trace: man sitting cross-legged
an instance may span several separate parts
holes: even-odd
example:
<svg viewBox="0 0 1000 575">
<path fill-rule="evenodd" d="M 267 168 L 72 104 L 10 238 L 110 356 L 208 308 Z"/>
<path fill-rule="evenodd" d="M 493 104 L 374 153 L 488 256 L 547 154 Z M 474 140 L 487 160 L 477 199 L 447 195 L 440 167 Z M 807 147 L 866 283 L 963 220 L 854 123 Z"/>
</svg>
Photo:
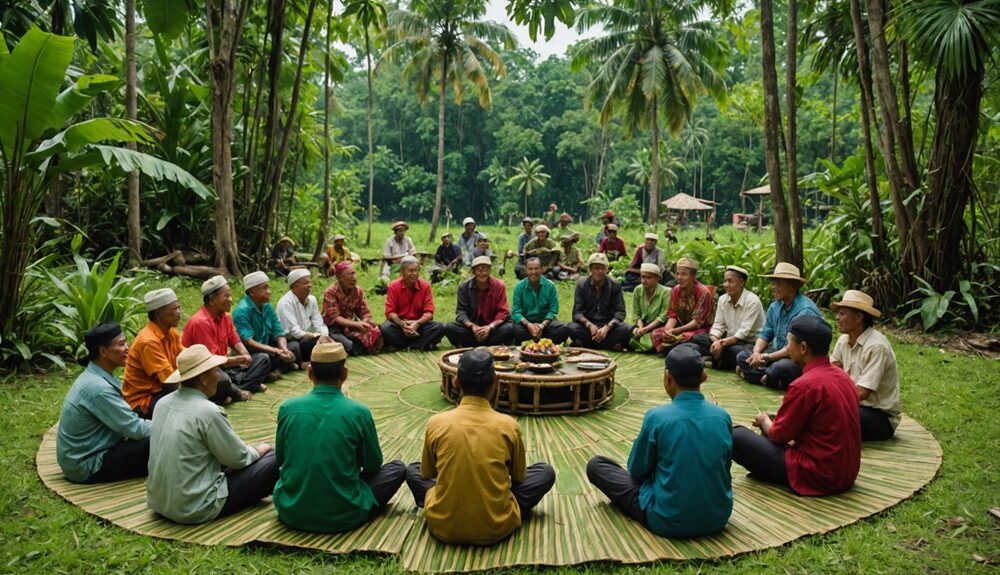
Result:
<svg viewBox="0 0 1000 575">
<path fill-rule="evenodd" d="M 786 349 L 786 333 L 791 322 L 799 316 L 808 315 L 818 318 L 822 315 L 814 302 L 805 295 L 800 293 L 800 289 L 807 281 L 800 273 L 798 267 L 784 262 L 778 262 L 773 273 L 762 276 L 771 279 L 772 302 L 767 309 L 763 328 L 758 332 L 754 348 L 737 353 L 737 372 L 750 383 L 766 385 L 775 388 L 784 389 L 801 374 L 801 370 L 788 356 Z"/>
<path fill-rule="evenodd" d="M 435 309 L 430 283 L 420 278 L 420 263 L 414 256 L 405 256 L 400 261 L 400 278 L 388 284 L 385 305 L 385 313 L 386 321 L 379 327 L 387 346 L 396 349 L 410 348 L 421 351 L 436 348 L 444 334 L 444 326 L 432 320 Z"/>
<path fill-rule="evenodd" d="M 267 379 L 270 369 L 270 360 L 266 354 L 258 353 L 251 355 L 241 340 L 229 312 L 232 306 L 232 292 L 223 276 L 217 275 L 204 282 L 201 288 L 204 306 L 190 318 L 184 327 L 182 342 L 186 348 L 196 344 L 205 345 L 213 355 L 228 356 L 230 350 L 235 352 L 221 368 L 220 389 L 230 388 L 233 393 L 231 400 L 248 400 L 251 393 L 266 391 L 267 387 L 264 383 Z"/>
<path fill-rule="evenodd" d="M 827 355 L 832 338 L 832 329 L 822 318 L 806 315 L 794 319 L 789 327 L 787 347 L 789 358 L 802 368 L 802 374 L 789 385 L 774 421 L 765 412 L 757 415 L 753 424 L 761 429 L 762 436 L 740 425 L 733 429 L 733 459 L 758 479 L 788 486 L 799 495 L 816 496 L 843 492 L 852 486 L 859 472 L 861 439 L 857 394 L 853 383 L 844 371 L 831 364 Z"/>
<path fill-rule="evenodd" d="M 445 542 L 491 545 L 507 537 L 517 529 L 530 511 L 553 486 L 556 472 L 550 465 L 538 462 L 526 468 L 525 451 L 519 427 L 514 418 L 493 411 L 488 399 L 495 392 L 496 382 L 493 357 L 486 348 L 477 348 L 463 353 L 458 362 L 457 382 L 462 392 L 461 404 L 455 409 L 434 415 L 428 422 L 423 448 L 423 460 L 407 467 L 406 481 L 418 506 L 425 508 L 425 520 L 432 535 Z"/>
<path fill-rule="evenodd" d="M 564 323 L 557 320 L 559 309 L 558 294 L 554 283 L 543 276 L 541 263 L 538 257 L 528 257 L 525 262 L 525 277 L 515 285 L 512 300 L 512 316 L 514 324 L 514 343 L 519 344 L 527 340 L 537 340 L 547 338 L 560 345 L 568 338 L 568 329 Z"/>
<path fill-rule="evenodd" d="M 735 369 L 737 355 L 744 351 L 752 352 L 754 340 L 764 323 L 764 309 L 758 296 L 745 287 L 749 273 L 743 268 L 731 265 L 726 268 L 723 285 L 725 292 L 719 299 L 714 322 L 709 333 L 698 334 L 691 338 L 691 343 L 697 345 L 703 355 L 712 355 L 714 368 L 729 371 Z"/>
<path fill-rule="evenodd" d="M 455 322 L 446 325 L 444 329 L 446 335 L 453 347 L 458 348 L 480 345 L 506 345 L 511 341 L 514 331 L 506 298 L 506 288 L 504 282 L 491 276 L 492 263 L 488 256 L 479 256 L 472 260 L 471 267 L 474 275 L 460 284 L 458 288 Z"/>
<path fill-rule="evenodd" d="M 576 285 L 573 312 L 573 321 L 567 326 L 574 346 L 596 349 L 624 350 L 632 335 L 632 325 L 624 323 L 626 310 L 623 292 L 619 283 L 608 275 L 609 265 L 607 257 L 602 253 L 596 253 L 591 255 L 588 261 L 589 275 L 578 280 Z"/>
<path fill-rule="evenodd" d="M 889 342 L 874 326 L 875 319 L 881 316 L 881 312 L 874 307 L 872 298 L 863 292 L 856 290 L 847 290 L 840 302 L 833 302 L 830 307 L 836 312 L 838 326 L 842 334 L 838 340 L 831 355 L 831 362 L 843 369 L 854 381 L 860 404 L 860 422 L 863 441 L 884 440 L 892 437 L 900 421 L 901 410 L 899 384 L 896 358 Z"/>
<path fill-rule="evenodd" d="M 102 323 L 90 329 L 84 338 L 88 354 L 85 369 L 76 379 L 66 397 L 60 414 L 56 445 L 57 462 L 68 480 L 78 483 L 101 483 L 146 476 L 151 424 L 133 412 L 123 398 L 120 381 L 113 375 L 115 369 L 125 365 L 128 352 L 128 344 L 120 326 L 116 323 Z"/>
<path fill-rule="evenodd" d="M 180 336 L 177 331 L 181 316 L 180 304 L 176 295 L 169 287 L 148 291 L 143 297 L 149 322 L 139 332 L 129 349 L 122 381 L 122 393 L 130 407 L 144 419 L 150 419 L 158 401 L 178 387 L 165 381 L 176 368 L 176 358 L 183 348 Z"/>
<path fill-rule="evenodd" d="M 210 402 L 220 378 L 220 368 L 228 358 L 211 354 L 205 346 L 198 344 L 184 350 L 177 358 L 178 369 L 169 378 L 170 383 L 180 383 L 179 389 L 159 402 L 153 418 L 147 487 L 147 504 L 155 512 L 175 522 L 186 524 L 202 523 L 237 512 L 270 495 L 278 476 L 278 467 L 269 444 L 262 444 L 255 448 L 245 444 L 230 426 L 225 409 Z"/>
<path fill-rule="evenodd" d="M 260 270 L 246 275 L 243 279 L 245 294 L 233 312 L 234 324 L 241 339 L 252 353 L 263 353 L 268 356 L 273 376 L 277 377 L 282 372 L 298 369 L 297 361 L 300 354 L 299 342 L 295 341 L 289 342 L 274 307 L 270 303 L 272 294 L 267 274 Z"/>
<path fill-rule="evenodd" d="M 663 537 L 679 538 L 694 537 L 718 532 L 724 528 L 732 512 L 733 498 L 731 483 L 732 422 L 730 416 L 724 409 L 705 401 L 699 385 L 706 380 L 703 360 L 694 346 L 682 345 L 670 350 L 665 359 L 664 387 L 672 402 L 647 411 L 630 453 L 627 471 L 614 461 L 604 456 L 596 456 L 588 463 L 587 474 L 589 481 L 610 498 L 612 504 L 625 514 Z"/>
<path fill-rule="evenodd" d="M 290 272 L 287 277 L 289 289 L 278 301 L 276 312 L 287 339 L 298 344 L 296 359 L 300 364 L 311 360 L 312 351 L 317 344 L 337 341 L 349 349 L 353 344 L 349 339 L 340 334 L 331 333 L 321 315 L 316 297 L 311 294 L 311 272 L 307 269 L 297 269 Z"/>
<path fill-rule="evenodd" d="M 374 320 L 365 299 L 364 290 L 357 285 L 356 269 L 351 262 L 340 262 L 334 266 L 334 275 L 338 279 L 323 292 L 323 319 L 329 327 L 331 334 L 339 334 L 351 341 L 351 346 L 344 346 L 351 356 L 379 353 L 384 343 L 380 327 Z"/>
<path fill-rule="evenodd" d="M 341 343 L 319 343 L 314 350 L 306 373 L 314 385 L 311 393 L 285 401 L 279 409 L 275 449 L 275 455 L 279 468 L 279 479 L 274 489 L 273 501 L 280 520 L 293 528 L 311 532 L 332 533 L 352 530 L 367 522 L 384 509 L 405 479 L 406 468 L 402 461 L 397 460 L 384 465 L 374 420 L 368 407 L 345 396 L 340 389 L 348 377 L 347 354 Z"/>
</svg>

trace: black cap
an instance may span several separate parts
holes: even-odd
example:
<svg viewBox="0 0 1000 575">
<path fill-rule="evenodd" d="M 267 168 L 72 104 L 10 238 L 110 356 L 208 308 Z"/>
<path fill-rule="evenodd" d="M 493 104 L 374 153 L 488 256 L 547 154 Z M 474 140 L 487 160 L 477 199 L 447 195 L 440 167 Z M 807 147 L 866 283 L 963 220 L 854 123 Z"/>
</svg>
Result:
<svg viewBox="0 0 1000 575">
<path fill-rule="evenodd" d="M 811 315 L 800 315 L 792 321 L 789 328 L 789 332 L 795 335 L 800 341 L 804 341 L 810 344 L 810 349 L 814 352 L 821 350 L 827 351 L 832 341 L 832 330 L 829 324 L 822 318 Z"/>
<path fill-rule="evenodd" d="M 494 365 L 494 358 L 487 348 L 483 347 L 477 347 L 462 354 L 458 363 L 458 379 L 461 381 L 472 381 L 484 378 L 492 380 L 495 374 Z"/>
<path fill-rule="evenodd" d="M 700 378 L 704 371 L 704 361 L 698 348 L 692 345 L 682 344 L 671 350 L 665 358 L 665 368 L 680 385 L 689 385 L 700 383 Z"/>
<path fill-rule="evenodd" d="M 96 357 L 98 349 L 103 346 L 107 346 L 116 338 L 122 334 L 122 329 L 119 324 L 112 322 L 106 322 L 94 326 L 84 335 L 84 343 L 88 353 L 88 357 L 80 359 L 79 362 L 85 365 L 89 359 Z"/>
</svg>

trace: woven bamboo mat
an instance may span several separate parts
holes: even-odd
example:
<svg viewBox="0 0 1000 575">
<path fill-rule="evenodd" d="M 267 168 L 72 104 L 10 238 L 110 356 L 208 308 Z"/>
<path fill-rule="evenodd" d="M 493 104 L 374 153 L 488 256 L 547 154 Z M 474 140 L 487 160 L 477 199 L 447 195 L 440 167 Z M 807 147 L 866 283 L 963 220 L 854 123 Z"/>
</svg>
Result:
<svg viewBox="0 0 1000 575">
<path fill-rule="evenodd" d="M 580 416 L 519 417 L 530 461 L 548 461 L 558 469 L 556 486 L 522 528 L 499 545 L 483 548 L 441 544 L 430 536 L 405 487 L 396 495 L 388 511 L 371 524 L 346 534 L 322 535 L 299 532 L 282 526 L 269 502 L 232 517 L 200 526 L 180 526 L 156 517 L 144 505 L 144 481 L 137 480 L 108 485 L 82 486 L 64 481 L 55 459 L 55 426 L 44 435 L 37 457 L 38 474 L 50 489 L 92 514 L 137 533 L 201 544 L 239 546 L 255 541 L 339 553 L 366 551 L 398 554 L 403 568 L 426 572 L 464 571 L 523 565 L 571 565 L 593 561 L 640 563 L 664 559 L 719 558 L 781 545 L 807 535 L 827 532 L 879 512 L 909 497 L 933 479 L 941 462 L 941 449 L 931 434 L 905 415 L 893 440 L 864 445 L 860 477 L 851 492 L 826 498 L 800 498 L 787 490 L 747 479 L 742 468 L 733 464 L 734 511 L 727 529 L 716 535 L 687 541 L 658 538 L 613 509 L 585 478 L 586 461 L 600 453 L 624 462 L 646 410 L 667 400 L 662 387 L 662 359 L 625 353 L 618 356 L 617 395 L 608 409 Z M 374 415 L 386 461 L 398 458 L 408 462 L 419 457 L 426 419 L 449 406 L 439 395 L 440 374 L 433 354 L 399 353 L 349 360 L 350 376 L 344 392 L 370 406 Z M 300 373 L 273 384 L 268 392 L 228 410 L 234 427 L 249 444 L 273 440 L 278 407 L 285 398 L 305 393 L 310 386 Z M 758 408 L 772 410 L 780 404 L 781 394 L 742 382 L 733 376 L 712 371 L 703 388 L 706 397 L 728 409 L 735 423 L 748 425 Z"/>
</svg>

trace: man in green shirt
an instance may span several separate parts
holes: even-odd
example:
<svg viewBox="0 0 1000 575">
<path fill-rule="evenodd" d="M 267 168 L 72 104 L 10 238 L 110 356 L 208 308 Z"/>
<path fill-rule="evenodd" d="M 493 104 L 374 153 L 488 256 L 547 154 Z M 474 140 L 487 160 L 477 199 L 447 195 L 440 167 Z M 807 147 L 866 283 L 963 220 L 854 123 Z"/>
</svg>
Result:
<svg viewBox="0 0 1000 575">
<path fill-rule="evenodd" d="M 647 353 L 655 350 L 651 339 L 653 331 L 662 325 L 670 302 L 670 289 L 660 284 L 661 270 L 658 265 L 651 263 L 643 263 L 640 267 L 640 287 L 632 292 L 633 302 L 632 309 L 635 316 L 635 321 L 629 348 L 636 351 Z"/>
<path fill-rule="evenodd" d="M 558 293 L 553 282 L 542 276 L 542 265 L 538 257 L 529 257 L 525 262 L 525 271 L 526 277 L 516 284 L 513 292 L 511 313 L 514 326 L 514 340 L 516 344 L 529 340 L 537 341 L 541 338 L 547 338 L 560 345 L 568 338 L 568 330 L 566 324 L 556 319 L 559 311 Z"/>
<path fill-rule="evenodd" d="M 310 393 L 284 402 L 279 409 L 275 453 L 281 473 L 272 498 L 280 520 L 293 528 L 309 532 L 331 533 L 348 531 L 363 525 L 383 510 L 404 481 L 406 469 L 402 461 L 396 460 L 382 466 L 383 459 L 373 418 L 368 407 L 345 396 L 340 390 L 349 373 L 346 364 L 347 354 L 340 342 L 317 344 L 306 373 L 315 386 Z"/>
<path fill-rule="evenodd" d="M 227 362 L 227 357 L 211 354 L 203 344 L 196 344 L 180 352 L 177 358 L 177 369 L 165 382 L 180 384 L 179 388 L 159 401 L 153 414 L 147 486 L 147 505 L 155 512 L 177 523 L 198 524 L 229 515 L 249 507 L 270 495 L 278 476 L 278 467 L 269 444 L 261 444 L 255 448 L 244 443 L 231 427 L 224 408 L 208 400 L 216 394 L 221 372 L 219 367 Z"/>
<path fill-rule="evenodd" d="M 538 257 L 541 263 L 542 269 L 542 274 L 551 277 L 555 277 L 557 273 L 557 268 L 561 254 L 561 250 L 556 242 L 550 239 L 549 240 L 550 230 L 545 224 L 541 224 L 535 227 L 535 233 L 536 237 L 525 245 L 524 251 L 525 257 Z"/>
</svg>

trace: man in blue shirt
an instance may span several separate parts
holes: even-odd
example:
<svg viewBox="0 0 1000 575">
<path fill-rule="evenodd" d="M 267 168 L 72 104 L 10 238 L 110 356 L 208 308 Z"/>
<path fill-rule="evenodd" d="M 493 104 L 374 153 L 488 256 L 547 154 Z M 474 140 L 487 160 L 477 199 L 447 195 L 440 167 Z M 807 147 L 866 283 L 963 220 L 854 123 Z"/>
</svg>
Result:
<svg viewBox="0 0 1000 575">
<path fill-rule="evenodd" d="M 704 363 L 696 347 L 685 344 L 672 349 L 665 359 L 664 387 L 673 402 L 647 411 L 630 454 L 627 471 L 614 461 L 604 456 L 595 456 L 587 465 L 588 480 L 611 499 L 611 504 L 661 537 L 688 538 L 716 533 L 725 527 L 732 512 L 733 498 L 731 485 L 732 427 L 731 417 L 726 411 L 705 401 L 699 385 L 705 380 Z"/>
<path fill-rule="evenodd" d="M 786 389 L 789 384 L 800 376 L 802 371 L 788 356 L 786 348 L 788 331 L 792 321 L 799 316 L 810 315 L 821 318 L 821 313 L 813 301 L 799 291 L 807 280 L 802 277 L 798 268 L 790 263 L 778 262 L 773 273 L 762 276 L 771 278 L 773 301 L 767 309 L 764 326 L 758 334 L 753 350 L 740 352 L 737 356 L 737 373 L 749 382 L 779 389 Z"/>
<path fill-rule="evenodd" d="M 75 381 L 68 394 L 62 408 L 57 436 L 57 460 L 67 479 L 79 483 L 101 483 L 146 476 L 150 445 L 151 421 L 140 419 L 125 401 L 121 389 L 121 381 L 113 375 L 114 370 L 125 365 L 128 354 L 128 345 L 120 326 L 115 323 L 102 323 L 92 328 L 84 337 L 88 354 L 85 369 Z"/>
</svg>

